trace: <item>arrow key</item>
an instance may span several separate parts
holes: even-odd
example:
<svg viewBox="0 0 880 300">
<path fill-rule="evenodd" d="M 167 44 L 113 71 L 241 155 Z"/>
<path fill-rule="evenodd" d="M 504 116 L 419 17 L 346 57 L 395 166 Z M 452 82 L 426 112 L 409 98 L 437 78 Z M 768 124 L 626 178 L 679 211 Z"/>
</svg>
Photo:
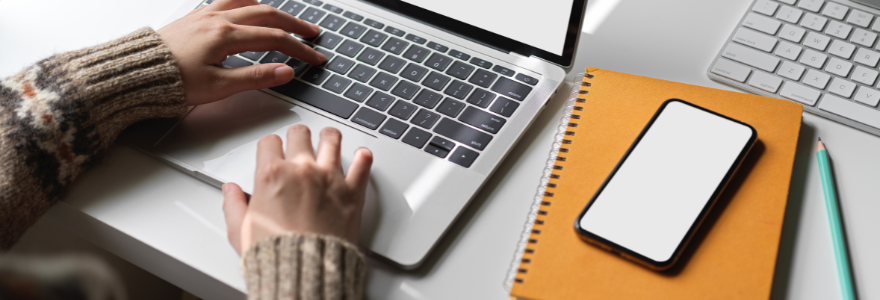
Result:
<svg viewBox="0 0 880 300">
<path fill-rule="evenodd" d="M 476 152 L 471 150 L 464 147 L 458 147 L 452 154 L 449 158 L 450 161 L 466 168 L 470 167 L 479 154 Z"/>
</svg>

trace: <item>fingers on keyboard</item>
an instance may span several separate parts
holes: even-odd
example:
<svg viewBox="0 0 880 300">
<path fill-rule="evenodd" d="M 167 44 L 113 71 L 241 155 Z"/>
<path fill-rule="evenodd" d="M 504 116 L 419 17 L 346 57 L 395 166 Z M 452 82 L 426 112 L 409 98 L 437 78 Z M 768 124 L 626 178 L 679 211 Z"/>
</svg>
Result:
<svg viewBox="0 0 880 300">
<path fill-rule="evenodd" d="M 276 51 L 262 52 L 246 52 L 230 56 L 221 64 L 225 68 L 236 68 L 268 63 L 284 63 L 294 69 L 295 79 L 286 84 L 271 88 L 275 92 L 290 97 L 358 125 L 462 166 L 470 167 L 515 111 L 538 82 L 538 78 L 517 72 L 507 67 L 427 39 L 418 33 L 409 32 L 317 0 L 289 1 L 264 0 L 263 3 L 321 27 L 319 36 L 308 39 L 296 36 L 327 57 L 327 63 L 314 66 Z M 760 29 L 744 29 L 743 42 L 759 40 Z M 774 24 L 757 16 L 753 25 L 767 31 Z M 864 40 L 853 40 L 846 44 L 860 44 L 873 37 L 859 30 Z M 770 7 L 755 10 L 759 13 L 767 13 Z M 872 94 L 865 101 L 880 97 Z M 855 52 L 873 57 L 873 53 Z"/>
</svg>

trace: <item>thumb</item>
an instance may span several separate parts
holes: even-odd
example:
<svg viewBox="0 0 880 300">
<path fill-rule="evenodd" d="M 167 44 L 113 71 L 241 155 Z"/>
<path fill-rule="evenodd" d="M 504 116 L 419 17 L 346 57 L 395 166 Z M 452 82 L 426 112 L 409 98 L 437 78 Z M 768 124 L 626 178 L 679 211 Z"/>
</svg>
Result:
<svg viewBox="0 0 880 300">
<path fill-rule="evenodd" d="M 290 81 L 294 76 L 294 72 L 292 68 L 282 63 L 270 63 L 268 64 L 261 64 L 244 67 L 228 69 L 219 69 L 220 75 L 224 79 L 224 85 L 220 88 L 224 90 L 224 94 L 229 95 L 248 90 L 254 90 L 272 87 L 284 84 Z"/>
<path fill-rule="evenodd" d="M 222 190 L 224 197 L 223 207 L 224 215 L 227 227 L 227 236 L 230 243 L 238 254 L 241 255 L 241 232 L 242 225 L 248 206 L 245 194 L 237 184 L 233 183 L 227 183 L 223 185 Z"/>
</svg>

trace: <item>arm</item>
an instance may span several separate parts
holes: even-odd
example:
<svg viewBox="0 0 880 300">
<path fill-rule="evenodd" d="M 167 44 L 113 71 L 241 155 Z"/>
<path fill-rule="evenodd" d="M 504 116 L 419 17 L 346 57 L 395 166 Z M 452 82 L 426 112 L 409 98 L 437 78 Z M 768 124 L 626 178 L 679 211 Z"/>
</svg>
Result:
<svg viewBox="0 0 880 300">
<path fill-rule="evenodd" d="M 106 150 L 120 132 L 128 126 L 142 119 L 180 116 L 185 112 L 184 86 L 173 56 L 160 37 L 153 30 L 146 28 L 114 41 L 91 48 L 59 54 L 40 61 L 13 76 L 0 81 L 0 249 L 8 249 L 53 204 L 62 196 L 67 187 L 85 169 L 96 162 L 98 155 Z"/>
<path fill-rule="evenodd" d="M 293 69 L 283 64 L 264 64 L 234 69 L 223 69 L 220 64 L 229 55 L 246 51 L 264 51 L 275 50 L 313 64 L 322 63 L 326 58 L 287 33 L 293 32 L 303 36 L 315 36 L 319 31 L 317 27 L 280 11 L 252 0 L 223 0 L 196 10 L 157 32 L 146 28 L 105 44 L 85 49 L 59 54 L 43 60 L 8 78 L 0 80 L 0 250 L 9 249 L 20 237 L 49 207 L 60 199 L 67 187 L 84 170 L 95 163 L 122 130 L 141 119 L 183 116 L 186 106 L 212 102 L 244 90 L 265 88 L 285 83 L 293 78 Z"/>
<path fill-rule="evenodd" d="M 293 78 L 293 70 L 283 64 L 264 64 L 234 69 L 222 69 L 219 64 L 229 55 L 246 51 L 278 51 L 312 64 L 322 64 L 326 58 L 292 37 L 287 32 L 309 37 L 318 34 L 318 27 L 251 0 L 222 0 L 200 8 L 158 31 L 143 29 L 110 43 L 48 58 L 12 77 L 0 81 L 0 235 L 0 250 L 9 248 L 33 222 L 61 197 L 69 184 L 86 168 L 95 163 L 122 130 L 131 124 L 143 119 L 182 116 L 186 106 L 211 102 L 244 90 L 265 88 L 285 83 Z M 339 161 L 339 132 L 322 139 L 322 149 L 335 149 L 335 165 L 330 154 L 318 155 L 322 163 L 293 162 L 293 166 L 303 167 L 324 180 L 306 181 L 315 185 L 290 187 L 299 181 L 257 181 L 257 192 L 249 206 L 241 189 L 232 183 L 224 187 L 224 210 L 235 250 L 247 249 L 242 264 L 251 297 L 257 299 L 289 298 L 295 294 L 303 298 L 357 299 L 361 297 L 364 279 L 364 260 L 355 245 L 371 158 L 369 151 L 361 150 L 348 175 L 343 175 Z M 262 180 L 271 178 L 268 171 L 290 170 L 291 162 L 275 157 L 258 172 Z M 280 208 L 287 213 L 271 216 L 281 221 L 269 229 L 258 212 Z M 303 179 L 306 173 L 273 173 L 288 179 Z M 317 200 L 333 200 L 334 206 L 313 207 Z M 303 200 L 301 191 L 323 192 Z M 272 194 L 269 190 L 285 188 L 288 194 Z M 304 206 L 276 206 L 287 203 L 309 204 Z M 309 221 L 292 225 L 291 220 Z M 282 198 L 295 201 L 279 202 Z"/>
</svg>

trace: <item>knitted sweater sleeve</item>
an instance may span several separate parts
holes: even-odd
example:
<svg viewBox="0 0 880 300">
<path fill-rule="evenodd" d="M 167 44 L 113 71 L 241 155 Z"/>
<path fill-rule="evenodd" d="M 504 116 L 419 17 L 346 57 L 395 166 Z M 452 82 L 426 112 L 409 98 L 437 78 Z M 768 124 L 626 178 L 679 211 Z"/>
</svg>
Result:
<svg viewBox="0 0 880 300">
<path fill-rule="evenodd" d="M 147 118 L 178 117 L 185 113 L 184 90 L 179 70 L 168 48 L 156 32 L 149 28 L 144 28 L 119 39 L 97 46 L 56 55 L 42 60 L 13 76 L 0 80 L 0 250 L 9 249 L 31 225 L 61 197 L 68 186 L 108 148 L 122 130 L 134 123 Z"/>
<path fill-rule="evenodd" d="M 8 78 L 0 79 L 0 251 L 9 249 L 33 223 L 57 201 L 80 173 L 92 165 L 126 127 L 140 120 L 183 116 L 186 111 L 183 85 L 179 69 L 170 51 L 156 32 L 149 28 L 143 28 L 119 39 L 98 46 L 56 55 L 43 60 Z M 264 240 L 252 247 L 241 260 L 250 299 L 360 299 L 363 292 L 364 272 L 364 259 L 355 246 L 336 237 L 291 232 Z M 0 258 L 0 272 L 4 264 Z"/>
<path fill-rule="evenodd" d="M 289 232 L 284 234 L 263 239 L 250 247 L 243 256 L 241 262 L 248 293 L 248 300 L 301 299 L 348 300 L 361 299 L 364 291 L 365 273 L 365 261 L 355 245 L 334 236 Z"/>
</svg>

